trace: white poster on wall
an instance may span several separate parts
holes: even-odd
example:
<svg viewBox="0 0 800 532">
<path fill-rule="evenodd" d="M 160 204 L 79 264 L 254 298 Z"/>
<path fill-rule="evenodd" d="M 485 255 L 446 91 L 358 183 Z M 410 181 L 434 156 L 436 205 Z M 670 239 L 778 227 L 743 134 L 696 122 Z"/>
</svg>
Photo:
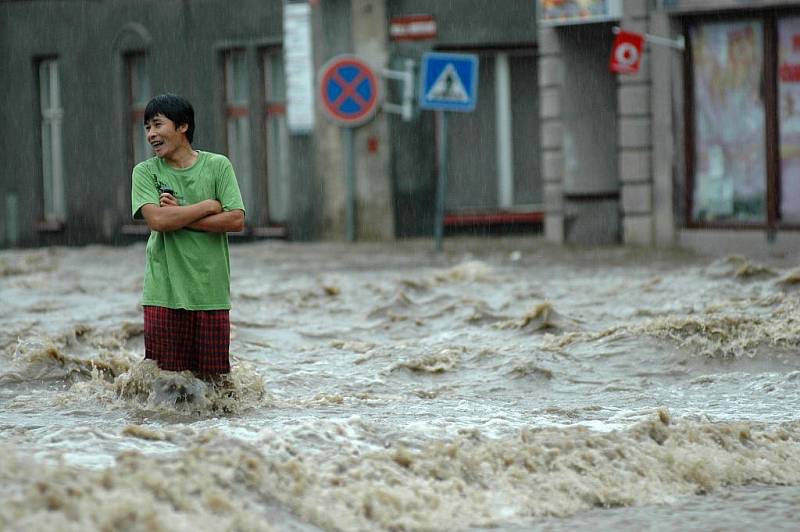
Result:
<svg viewBox="0 0 800 532">
<path fill-rule="evenodd" d="M 299 3 L 285 3 L 283 22 L 284 34 L 283 45 L 285 65 L 286 86 L 287 125 L 290 132 L 296 134 L 307 133 L 314 129 L 314 96 L 313 63 L 311 33 L 311 7 L 306 1 Z"/>
</svg>

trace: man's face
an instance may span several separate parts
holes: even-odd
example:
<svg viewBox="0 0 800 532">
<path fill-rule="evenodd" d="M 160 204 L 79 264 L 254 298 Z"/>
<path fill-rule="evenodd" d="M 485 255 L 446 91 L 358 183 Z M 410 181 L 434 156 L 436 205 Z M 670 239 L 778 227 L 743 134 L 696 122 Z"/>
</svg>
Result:
<svg viewBox="0 0 800 532">
<path fill-rule="evenodd" d="M 167 157 L 173 153 L 186 142 L 185 135 L 189 125 L 183 124 L 176 127 L 175 123 L 159 112 L 149 120 L 145 125 L 145 129 L 147 141 L 152 147 L 156 156 L 161 157 Z"/>
</svg>

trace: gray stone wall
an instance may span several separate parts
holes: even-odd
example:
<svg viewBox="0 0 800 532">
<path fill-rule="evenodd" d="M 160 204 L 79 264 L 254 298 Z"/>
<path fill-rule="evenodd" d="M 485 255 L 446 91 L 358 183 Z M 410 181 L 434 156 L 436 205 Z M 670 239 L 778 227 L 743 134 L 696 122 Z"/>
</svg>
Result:
<svg viewBox="0 0 800 532">
<path fill-rule="evenodd" d="M 617 76 L 616 102 L 608 102 L 609 107 L 616 107 L 617 151 L 608 156 L 616 157 L 620 196 L 619 207 L 622 243 L 635 245 L 672 245 L 675 237 L 672 193 L 672 112 L 669 80 L 661 73 L 654 74 L 650 59 L 654 54 L 669 63 L 671 52 L 646 44 L 639 73 Z M 542 130 L 542 172 L 544 180 L 546 212 L 545 233 L 548 240 L 562 242 L 568 240 L 568 226 L 573 223 L 572 214 L 565 212 L 565 193 L 580 192 L 565 189 L 565 169 L 563 108 L 574 104 L 570 99 L 583 97 L 564 86 L 565 56 L 561 39 L 565 29 L 540 27 L 538 32 L 540 57 L 539 67 L 541 100 L 540 115 Z M 624 0 L 623 17 L 619 24 L 623 28 L 641 33 L 651 33 L 651 9 L 648 0 Z M 654 182 L 654 153 L 658 155 L 658 184 Z M 665 20 L 659 18 L 657 28 L 668 35 Z M 654 87 L 653 80 L 655 74 L 663 86 Z"/>
<path fill-rule="evenodd" d="M 622 229 L 624 243 L 638 245 L 654 245 L 652 156 L 653 152 L 652 88 L 650 58 L 654 45 L 646 44 L 639 72 L 632 75 L 622 74 L 618 76 L 617 106 L 619 118 L 619 169 L 621 185 Z M 626 29 L 644 34 L 649 32 L 648 0 L 624 0 L 621 26 Z"/>
<path fill-rule="evenodd" d="M 74 1 L 0 2 L 0 48 L 4 50 L 2 62 L 4 81 L 0 86 L 0 98 L 3 102 L 3 171 L 0 175 L 1 203 L 15 204 L 16 220 L 10 221 L 4 212 L 2 224 L 7 237 L 11 227 L 16 228 L 16 243 L 20 245 L 75 244 L 124 241 L 119 227 L 130 222 L 129 186 L 131 170 L 127 155 L 130 135 L 124 118 L 127 110 L 123 54 L 132 51 L 146 51 L 152 94 L 169 91 L 186 95 L 196 108 L 197 128 L 194 143 L 197 148 L 225 153 L 225 127 L 221 96 L 221 51 L 228 46 L 246 47 L 254 65 L 258 48 L 268 43 L 280 44 L 282 36 L 281 1 L 242 0 L 234 10 L 227 1 L 192 2 L 170 1 L 143 4 L 133 0 L 104 2 Z M 41 216 L 42 187 L 36 59 L 45 56 L 58 56 L 60 71 L 60 95 L 64 113 L 62 132 L 67 213 L 64 228 L 54 232 L 36 225 Z M 260 176 L 265 171 L 254 150 L 253 168 Z M 250 84 L 253 99 L 261 86 L 255 75 Z M 255 111 L 251 118 L 255 129 L 263 114 Z M 259 212 L 248 213 L 248 221 L 258 220 Z M 303 198 L 308 191 L 296 191 Z"/>
<path fill-rule="evenodd" d="M 564 165 L 563 142 L 563 123 L 561 117 L 564 75 L 564 68 L 559 37 L 556 29 L 551 27 L 539 27 L 538 32 L 539 56 L 539 66 L 538 79 L 540 98 L 541 154 L 545 209 L 545 218 L 544 227 L 546 240 L 561 244 L 564 240 L 564 210 L 563 191 Z"/>
<path fill-rule="evenodd" d="M 484 46 L 488 44 L 509 44 L 530 43 L 536 35 L 535 1 L 527 0 L 502 0 L 498 2 L 489 2 L 482 0 L 386 0 L 386 9 L 389 16 L 416 14 L 420 13 L 433 15 L 437 23 L 436 46 L 455 47 Z"/>
<path fill-rule="evenodd" d="M 661 46 L 650 47 L 648 63 L 651 74 L 652 147 L 652 153 L 650 158 L 643 157 L 641 161 L 628 163 L 632 168 L 641 167 L 649 166 L 648 171 L 652 176 L 653 230 L 653 244 L 660 247 L 673 247 L 676 243 L 676 231 L 680 210 L 676 204 L 681 200 L 675 186 L 675 176 L 679 174 L 683 163 L 682 138 L 679 134 L 682 129 L 678 127 L 673 118 L 682 108 L 683 81 L 682 76 L 683 52 L 672 48 Z M 678 30 L 663 12 L 651 11 L 649 25 L 651 32 L 656 35 L 672 38 L 676 38 Z"/>
<path fill-rule="evenodd" d="M 392 188 L 389 159 L 390 143 L 389 120 L 387 112 L 379 112 L 371 122 L 357 131 L 354 138 L 356 151 L 357 191 L 357 203 L 361 221 L 358 225 L 360 236 L 365 239 L 390 240 L 395 237 L 394 220 L 392 213 Z M 388 26 L 384 0 L 352 0 L 354 17 L 352 30 L 355 54 L 365 59 L 375 70 L 380 77 L 380 71 L 388 66 L 387 32 Z"/>
</svg>

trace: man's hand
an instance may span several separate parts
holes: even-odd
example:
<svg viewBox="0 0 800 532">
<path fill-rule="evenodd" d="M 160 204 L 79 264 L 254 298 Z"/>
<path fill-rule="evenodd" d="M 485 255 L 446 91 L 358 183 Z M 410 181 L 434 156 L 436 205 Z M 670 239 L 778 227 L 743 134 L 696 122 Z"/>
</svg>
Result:
<svg viewBox="0 0 800 532">
<path fill-rule="evenodd" d="M 213 210 L 213 214 L 219 214 L 223 212 L 223 208 L 221 202 L 217 200 L 213 200 L 209 199 L 210 200 L 205 200 L 211 203 L 211 207 Z"/>
<path fill-rule="evenodd" d="M 239 232 L 244 230 L 244 222 L 245 218 L 243 210 L 235 209 L 234 210 L 223 212 L 200 219 L 186 226 L 187 228 L 206 232 L 220 233 L 227 232 Z"/>
<path fill-rule="evenodd" d="M 169 193 L 162 193 L 159 198 L 159 206 L 152 204 L 147 204 L 143 206 L 141 211 L 149 227 L 153 230 L 161 232 L 168 232 L 178 230 L 206 217 L 222 213 L 222 206 L 220 202 L 212 199 L 204 200 L 195 204 L 183 206 L 179 206 L 175 197 Z"/>
<path fill-rule="evenodd" d="M 203 205 L 209 210 L 208 215 L 218 214 L 223 211 L 222 204 L 217 200 L 209 199 L 198 203 Z M 180 206 L 176 198 L 170 192 L 165 192 L 160 194 L 160 201 L 159 206 L 164 207 L 171 206 L 176 207 Z"/>
<path fill-rule="evenodd" d="M 160 207 L 171 206 L 179 206 L 177 199 L 169 192 L 164 192 L 160 194 L 159 205 Z"/>
<path fill-rule="evenodd" d="M 203 201 L 198 204 L 202 205 L 208 210 L 208 214 L 205 216 L 209 216 L 223 212 L 222 204 L 217 200 L 212 199 L 208 199 Z"/>
</svg>

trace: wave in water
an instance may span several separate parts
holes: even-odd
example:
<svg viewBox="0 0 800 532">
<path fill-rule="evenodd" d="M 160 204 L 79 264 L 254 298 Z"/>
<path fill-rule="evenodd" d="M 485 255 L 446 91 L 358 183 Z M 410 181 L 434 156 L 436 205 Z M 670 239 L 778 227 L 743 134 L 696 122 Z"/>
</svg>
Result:
<svg viewBox="0 0 800 532">
<path fill-rule="evenodd" d="M 549 331 L 564 331 L 577 328 L 577 321 L 561 314 L 555 310 L 550 302 L 544 302 L 538 304 L 533 307 L 519 319 L 508 320 L 497 323 L 494 326 L 499 329 L 506 329 L 523 330 L 532 332 Z"/>
<path fill-rule="evenodd" d="M 71 388 L 52 397 L 57 402 L 101 401 L 126 408 L 131 406 L 168 413 L 205 415 L 240 412 L 269 401 L 262 377 L 248 363 L 235 361 L 228 375 L 211 383 L 195 377 L 191 372 L 161 371 L 153 361 L 143 360 L 140 354 L 122 347 L 127 339 L 141 333 L 136 327 L 124 325 L 110 335 L 92 335 L 91 329 L 80 326 L 60 339 L 41 337 L 18 341 L 11 360 L 5 360 L 0 368 L 0 385 L 10 385 L 22 383 L 40 383 L 44 381 L 65 381 L 71 384 Z M 88 354 L 79 354 L 75 344 L 75 337 L 90 347 Z"/>
<path fill-rule="evenodd" d="M 101 330 L 87 324 L 79 323 L 58 334 L 52 336 L 36 331 L 36 324 L 27 324 L 15 333 L 16 341 L 7 341 L 6 347 L 0 355 L 0 383 L 62 379 L 79 376 L 89 376 L 94 369 L 112 376 L 118 375 L 126 370 L 137 356 L 133 351 L 143 344 L 143 324 L 139 322 L 125 322 L 114 328 L 106 330 Z"/>
<path fill-rule="evenodd" d="M 113 389 L 117 397 L 136 405 L 168 413 L 175 412 L 205 416 L 215 413 L 237 413 L 269 402 L 263 379 L 251 366 L 241 363 L 232 366 L 230 373 L 213 381 L 207 381 L 196 377 L 189 371 L 180 372 L 164 371 L 160 370 L 153 361 L 145 360 L 134 365 L 126 372 L 117 377 L 113 382 Z"/>
<path fill-rule="evenodd" d="M 712 277 L 719 278 L 732 278 L 738 280 L 753 280 L 773 277 L 778 274 L 771 268 L 754 262 L 742 256 L 736 255 L 732 255 L 715 261 L 706 268 L 706 272 Z"/>
<path fill-rule="evenodd" d="M 574 343 L 595 341 L 606 338 L 610 340 L 626 337 L 645 335 L 674 342 L 680 348 L 707 358 L 722 359 L 754 358 L 766 354 L 776 355 L 782 352 L 793 352 L 800 343 L 800 301 L 797 297 L 774 295 L 764 301 L 712 306 L 701 314 L 659 316 L 636 323 L 611 327 L 597 332 L 569 331 L 557 335 L 558 329 L 545 335 L 542 348 L 548 351 L 559 351 Z M 767 312 L 755 311 L 756 303 L 770 307 Z"/>
<path fill-rule="evenodd" d="M 6 446 L 0 474 L 6 493 L 0 512 L 0 528 L 42 530 L 59 522 L 59 529 L 105 529 L 121 523 L 159 530 L 171 524 L 178 529 L 269 529 L 272 510 L 282 506 L 306 521 L 331 530 L 449 530 L 519 523 L 536 516 L 568 516 L 591 508 L 670 503 L 685 495 L 709 493 L 723 486 L 741 486 L 755 483 L 781 485 L 800 483 L 800 423 L 770 426 L 747 423 L 713 423 L 685 420 L 672 421 L 664 410 L 625 431 L 599 433 L 580 428 L 523 429 L 514 437 L 490 440 L 478 431 L 464 431 L 457 439 L 436 441 L 415 449 L 396 446 L 377 451 L 360 451 L 356 448 L 304 453 L 288 435 L 265 431 L 257 443 L 248 443 L 213 432 L 198 435 L 189 448 L 165 457 L 128 452 L 118 455 L 116 467 L 92 472 L 61 464 L 49 465 L 35 462 Z M 126 427 L 124 436 L 162 438 L 159 434 Z"/>
</svg>

